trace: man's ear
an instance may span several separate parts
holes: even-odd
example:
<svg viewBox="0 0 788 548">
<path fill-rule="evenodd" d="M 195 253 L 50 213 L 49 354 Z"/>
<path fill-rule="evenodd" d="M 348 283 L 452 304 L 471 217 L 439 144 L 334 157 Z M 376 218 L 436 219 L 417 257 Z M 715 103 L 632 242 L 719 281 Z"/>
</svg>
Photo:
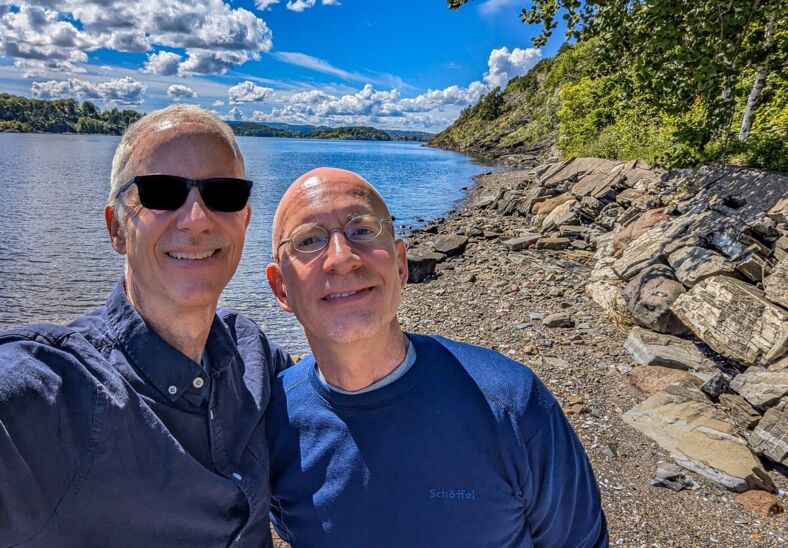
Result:
<svg viewBox="0 0 788 548">
<path fill-rule="evenodd" d="M 247 204 L 246 208 L 245 219 L 245 228 L 248 228 L 251 218 L 252 210 L 251 206 Z"/>
<path fill-rule="evenodd" d="M 115 214 L 114 208 L 110 205 L 105 206 L 105 221 L 113 249 L 118 253 L 122 255 L 126 255 L 126 242 L 118 218 Z"/>
<path fill-rule="evenodd" d="M 270 287 L 281 309 L 287 312 L 293 312 L 293 310 L 289 304 L 287 293 L 281 268 L 278 263 L 269 263 L 266 269 L 266 277 Z"/>
<path fill-rule="evenodd" d="M 398 271 L 401 283 L 401 287 L 404 288 L 408 280 L 408 270 L 407 251 L 406 246 L 403 240 L 396 240 L 395 242 L 397 259 Z"/>
</svg>

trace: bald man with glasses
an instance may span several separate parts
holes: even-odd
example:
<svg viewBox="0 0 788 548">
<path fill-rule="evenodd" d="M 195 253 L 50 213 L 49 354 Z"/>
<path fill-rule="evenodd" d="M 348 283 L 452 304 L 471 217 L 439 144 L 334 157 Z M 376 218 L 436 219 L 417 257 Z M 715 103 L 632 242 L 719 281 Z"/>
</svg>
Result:
<svg viewBox="0 0 788 548">
<path fill-rule="evenodd" d="M 437 337 L 402 332 L 397 316 L 400 294 L 407 280 L 406 244 L 395 235 L 388 209 L 375 188 L 355 173 L 332 168 L 318 168 L 297 179 L 283 196 L 273 220 L 273 263 L 267 267 L 267 279 L 282 309 L 294 313 L 304 328 L 313 355 L 279 374 L 273 386 L 267 425 L 271 462 L 272 515 L 275 528 L 294 546 L 491 547 L 515 546 L 596 547 L 608 545 L 607 529 L 594 476 L 584 450 L 552 395 L 528 368 L 493 351 Z"/>
</svg>

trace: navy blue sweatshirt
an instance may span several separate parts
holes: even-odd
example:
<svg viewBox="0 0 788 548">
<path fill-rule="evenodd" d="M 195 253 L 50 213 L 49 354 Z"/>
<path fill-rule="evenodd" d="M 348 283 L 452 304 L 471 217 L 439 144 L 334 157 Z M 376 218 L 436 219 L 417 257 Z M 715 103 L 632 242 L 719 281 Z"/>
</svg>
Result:
<svg viewBox="0 0 788 548">
<path fill-rule="evenodd" d="M 607 529 L 595 480 L 585 452 L 552 395 L 528 368 L 496 352 L 435 337 L 409 335 L 416 348 L 417 361 L 403 377 L 377 390 L 359 395 L 337 394 L 318 380 L 314 359 L 308 358 L 279 374 L 273 386 L 267 429 L 271 459 L 272 519 L 281 536 L 296 547 L 309 546 L 427 546 L 520 547 L 535 546 L 578 547 L 607 545 Z"/>
</svg>

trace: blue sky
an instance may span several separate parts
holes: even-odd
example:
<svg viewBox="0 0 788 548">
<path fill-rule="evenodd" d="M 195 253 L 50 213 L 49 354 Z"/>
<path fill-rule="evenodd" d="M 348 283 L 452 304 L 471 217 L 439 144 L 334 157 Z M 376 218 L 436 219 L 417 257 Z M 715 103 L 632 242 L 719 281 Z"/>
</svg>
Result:
<svg viewBox="0 0 788 548">
<path fill-rule="evenodd" d="M 534 49 L 529 38 L 538 31 L 519 22 L 520 0 L 475 0 L 457 12 L 448 9 L 445 0 L 42 0 L 31 2 L 11 0 L 11 5 L 0 5 L 0 90 L 29 97 L 89 99 L 103 108 L 115 106 L 147 111 L 178 101 L 200 104 L 227 119 L 330 125 L 373 125 L 378 127 L 438 131 L 452 122 L 464 107 L 476 102 L 480 95 L 529 69 L 542 58 L 554 54 L 563 37 L 557 35 L 544 49 Z"/>
</svg>

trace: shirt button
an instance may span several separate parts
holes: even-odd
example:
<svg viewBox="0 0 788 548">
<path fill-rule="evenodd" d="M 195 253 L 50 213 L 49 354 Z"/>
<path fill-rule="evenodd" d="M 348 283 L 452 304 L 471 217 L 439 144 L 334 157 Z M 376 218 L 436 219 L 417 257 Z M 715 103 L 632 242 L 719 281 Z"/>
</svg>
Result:
<svg viewBox="0 0 788 548">
<path fill-rule="evenodd" d="M 204 386 L 204 382 L 203 378 L 199 377 L 196 377 L 193 381 L 193 386 L 198 389 L 202 388 Z"/>
<path fill-rule="evenodd" d="M 170 387 L 169 385 L 168 391 L 171 395 L 175 395 L 177 392 L 177 387 L 173 385 L 171 385 Z"/>
</svg>

